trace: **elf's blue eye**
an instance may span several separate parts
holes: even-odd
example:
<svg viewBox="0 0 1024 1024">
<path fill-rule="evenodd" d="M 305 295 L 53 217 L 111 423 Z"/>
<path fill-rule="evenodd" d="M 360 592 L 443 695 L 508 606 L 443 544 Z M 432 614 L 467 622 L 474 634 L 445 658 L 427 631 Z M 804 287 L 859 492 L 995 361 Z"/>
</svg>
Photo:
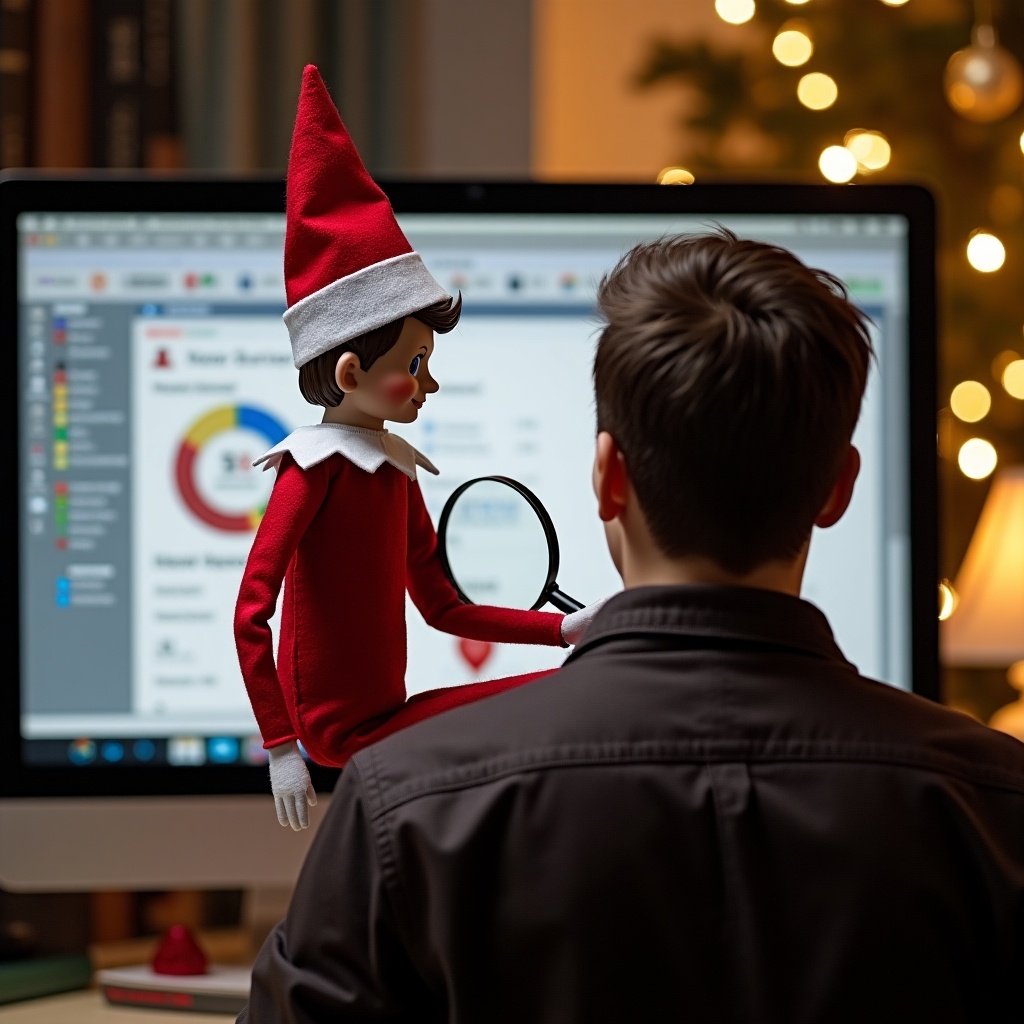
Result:
<svg viewBox="0 0 1024 1024">
<path fill-rule="evenodd" d="M 410 364 L 409 371 L 411 375 L 416 376 L 421 363 L 422 357 L 421 355 L 416 355 Z"/>
</svg>

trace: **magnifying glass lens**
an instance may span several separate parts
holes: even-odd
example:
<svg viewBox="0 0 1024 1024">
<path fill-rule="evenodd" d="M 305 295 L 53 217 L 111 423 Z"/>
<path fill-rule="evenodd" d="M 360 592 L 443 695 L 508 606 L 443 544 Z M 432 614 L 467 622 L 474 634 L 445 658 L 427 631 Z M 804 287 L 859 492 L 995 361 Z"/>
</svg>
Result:
<svg viewBox="0 0 1024 1024">
<path fill-rule="evenodd" d="M 447 523 L 445 540 L 449 567 L 461 590 L 474 604 L 489 604 L 515 608 L 529 608 L 538 602 L 548 579 L 550 553 L 543 526 L 527 500 L 514 489 L 498 481 L 482 480 L 466 488 L 452 507 Z"/>
</svg>

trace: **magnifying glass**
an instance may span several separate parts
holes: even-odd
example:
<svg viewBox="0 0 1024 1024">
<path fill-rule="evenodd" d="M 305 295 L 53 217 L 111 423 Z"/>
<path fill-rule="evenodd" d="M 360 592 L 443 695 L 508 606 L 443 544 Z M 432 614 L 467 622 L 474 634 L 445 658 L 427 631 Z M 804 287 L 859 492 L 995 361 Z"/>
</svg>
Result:
<svg viewBox="0 0 1024 1024">
<path fill-rule="evenodd" d="M 460 485 L 449 497 L 442 511 L 438 526 L 439 552 L 444 569 L 460 597 L 466 602 L 535 610 L 547 603 L 566 613 L 581 609 L 584 605 L 560 590 L 556 581 L 559 565 L 559 547 L 553 523 L 547 511 L 535 494 L 520 482 L 505 476 L 486 476 L 472 479 Z"/>
</svg>

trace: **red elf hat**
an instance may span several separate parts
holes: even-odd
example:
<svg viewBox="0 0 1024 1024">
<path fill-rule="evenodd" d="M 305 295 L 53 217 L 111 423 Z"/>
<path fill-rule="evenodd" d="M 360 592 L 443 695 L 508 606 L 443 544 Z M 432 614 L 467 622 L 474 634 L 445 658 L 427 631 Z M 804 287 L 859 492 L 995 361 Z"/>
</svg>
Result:
<svg viewBox="0 0 1024 1024">
<path fill-rule="evenodd" d="M 451 297 L 429 272 L 397 224 L 390 202 L 368 173 L 315 65 L 304 68 L 287 174 L 284 264 L 287 304 L 284 320 L 290 336 L 296 368 L 343 342 Z"/>
</svg>

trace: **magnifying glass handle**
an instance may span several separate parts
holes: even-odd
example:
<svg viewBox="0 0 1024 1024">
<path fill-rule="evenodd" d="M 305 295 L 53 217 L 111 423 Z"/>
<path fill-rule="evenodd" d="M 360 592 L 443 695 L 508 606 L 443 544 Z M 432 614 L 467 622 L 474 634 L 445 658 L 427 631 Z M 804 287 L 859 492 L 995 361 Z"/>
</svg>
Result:
<svg viewBox="0 0 1024 1024">
<path fill-rule="evenodd" d="M 557 609 L 566 613 L 570 613 L 581 609 L 585 606 L 575 599 L 565 594 L 554 585 L 547 597 L 547 601 Z"/>
</svg>

